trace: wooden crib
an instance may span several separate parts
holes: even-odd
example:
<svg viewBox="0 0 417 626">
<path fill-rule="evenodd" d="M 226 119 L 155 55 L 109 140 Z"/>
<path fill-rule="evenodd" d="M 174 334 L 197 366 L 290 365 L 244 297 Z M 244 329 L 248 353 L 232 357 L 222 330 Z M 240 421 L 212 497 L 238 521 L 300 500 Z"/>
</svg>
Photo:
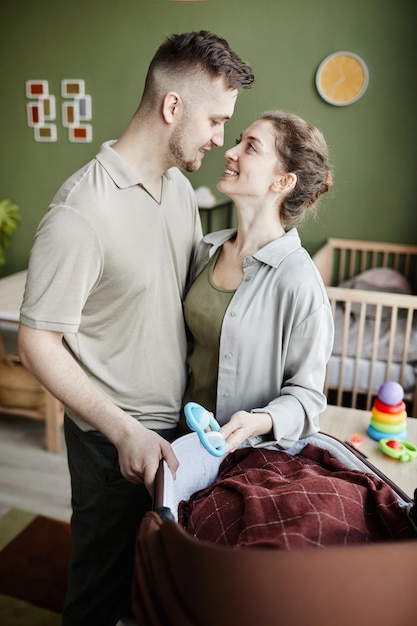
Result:
<svg viewBox="0 0 417 626">
<path fill-rule="evenodd" d="M 417 288 L 417 246 L 332 238 L 312 257 L 326 285 L 335 321 L 335 341 L 332 355 L 328 365 L 325 389 L 330 403 L 369 410 L 381 384 L 388 380 L 395 380 L 403 386 L 409 415 L 416 415 L 417 407 Z M 374 281 L 379 280 L 379 284 L 367 288 L 370 275 Z M 383 272 L 374 268 L 386 268 Z M 390 284 L 395 280 L 395 288 Z"/>
</svg>

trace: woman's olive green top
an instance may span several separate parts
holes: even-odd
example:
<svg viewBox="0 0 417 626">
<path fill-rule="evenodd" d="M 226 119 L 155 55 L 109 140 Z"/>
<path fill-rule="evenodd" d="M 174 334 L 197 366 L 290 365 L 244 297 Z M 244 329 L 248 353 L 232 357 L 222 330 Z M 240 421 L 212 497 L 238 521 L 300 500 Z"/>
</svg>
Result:
<svg viewBox="0 0 417 626">
<path fill-rule="evenodd" d="M 214 414 L 220 424 L 225 424 L 236 411 L 269 412 L 273 421 L 273 434 L 267 439 L 289 448 L 294 442 L 319 430 L 319 415 L 326 407 L 326 397 L 323 392 L 327 363 L 331 354 L 334 332 L 333 318 L 326 290 L 320 275 L 307 251 L 302 248 L 297 229 L 292 229 L 283 236 L 271 242 L 243 261 L 243 280 L 234 293 L 217 292 L 209 285 L 210 269 L 197 280 L 188 292 L 185 302 L 185 317 L 195 341 L 189 360 L 191 371 L 187 399 L 203 404 L 207 401 L 212 409 L 214 399 L 213 384 L 216 367 L 216 350 L 218 347 L 216 404 Z M 226 230 L 204 236 L 199 253 L 198 273 L 226 241 L 235 236 L 236 230 Z"/>
</svg>

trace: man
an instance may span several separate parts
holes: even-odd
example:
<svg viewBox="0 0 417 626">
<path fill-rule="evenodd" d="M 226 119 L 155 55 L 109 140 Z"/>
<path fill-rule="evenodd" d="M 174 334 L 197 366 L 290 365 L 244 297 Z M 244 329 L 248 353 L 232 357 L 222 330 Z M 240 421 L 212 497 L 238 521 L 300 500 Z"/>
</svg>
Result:
<svg viewBox="0 0 417 626">
<path fill-rule="evenodd" d="M 129 604 L 135 537 L 143 513 L 150 508 L 153 482 L 160 460 L 164 458 L 174 475 L 178 463 L 169 443 L 176 434 L 186 377 L 186 342 L 182 311 L 182 300 L 191 258 L 202 233 L 195 196 L 188 180 L 177 168 L 192 172 L 199 168 L 205 153 L 213 146 L 223 146 L 224 124 L 232 115 L 239 90 L 250 87 L 254 79 L 250 67 L 233 52 L 225 40 L 206 31 L 170 36 L 160 47 L 151 61 L 139 107 L 119 140 L 103 144 L 97 157 L 67 180 L 59 190 L 38 229 L 32 249 L 19 330 L 19 353 L 23 363 L 66 407 L 65 430 L 72 489 L 72 521 L 73 548 L 63 626 L 114 626 Z"/>
</svg>

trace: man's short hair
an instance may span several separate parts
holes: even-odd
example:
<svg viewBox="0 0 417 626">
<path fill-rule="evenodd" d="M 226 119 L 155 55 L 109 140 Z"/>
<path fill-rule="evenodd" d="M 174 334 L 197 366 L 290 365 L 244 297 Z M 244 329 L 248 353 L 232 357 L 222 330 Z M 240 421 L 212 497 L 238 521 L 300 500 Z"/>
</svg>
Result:
<svg viewBox="0 0 417 626">
<path fill-rule="evenodd" d="M 186 80 L 203 76 L 213 79 L 223 77 L 229 89 L 235 89 L 239 90 L 251 87 L 255 79 L 250 66 L 235 53 L 224 38 L 207 31 L 198 31 L 169 36 L 156 52 L 150 64 L 146 79 L 144 93 L 156 95 L 160 88 L 159 82 Z"/>
</svg>

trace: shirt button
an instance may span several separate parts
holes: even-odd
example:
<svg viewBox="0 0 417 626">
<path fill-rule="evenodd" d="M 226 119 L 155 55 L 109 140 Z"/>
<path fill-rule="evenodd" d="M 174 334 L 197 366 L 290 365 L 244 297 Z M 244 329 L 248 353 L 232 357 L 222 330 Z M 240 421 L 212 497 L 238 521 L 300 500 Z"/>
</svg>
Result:
<svg viewBox="0 0 417 626">
<path fill-rule="evenodd" d="M 229 360 L 233 357 L 232 353 L 228 352 L 230 353 L 226 353 L 225 356 L 226 359 Z"/>
<path fill-rule="evenodd" d="M 224 392 L 223 394 L 223 398 L 228 398 L 230 397 L 230 393 L 228 392 Z"/>
<path fill-rule="evenodd" d="M 247 282 L 251 280 L 251 276 L 245 276 L 244 278 L 244 282 Z"/>
<path fill-rule="evenodd" d="M 230 314 L 231 317 L 235 317 L 237 316 L 237 312 L 235 311 L 231 311 Z"/>
</svg>

